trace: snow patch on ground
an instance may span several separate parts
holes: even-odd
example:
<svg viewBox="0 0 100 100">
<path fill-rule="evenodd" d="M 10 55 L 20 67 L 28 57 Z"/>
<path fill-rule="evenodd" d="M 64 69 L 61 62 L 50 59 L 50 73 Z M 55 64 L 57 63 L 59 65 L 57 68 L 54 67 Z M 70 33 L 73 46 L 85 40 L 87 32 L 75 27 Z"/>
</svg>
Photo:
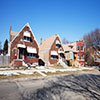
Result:
<svg viewBox="0 0 100 100">
<path fill-rule="evenodd" d="M 37 67 L 37 69 L 23 70 L 7 70 L 7 68 L 0 68 L 0 75 L 5 75 L 9 76 L 14 75 L 20 75 L 20 73 L 23 74 L 30 75 L 36 72 L 42 75 L 42 76 L 46 76 L 47 75 L 41 72 L 49 73 L 48 72 L 56 73 L 56 71 L 64 72 L 65 71 L 78 71 L 87 70 L 91 70 L 94 68 L 88 68 L 84 67 L 78 68 L 73 68 L 59 69 L 48 69 L 44 67 Z M 6 69 L 2 71 L 1 70 L 1 69 Z"/>
</svg>

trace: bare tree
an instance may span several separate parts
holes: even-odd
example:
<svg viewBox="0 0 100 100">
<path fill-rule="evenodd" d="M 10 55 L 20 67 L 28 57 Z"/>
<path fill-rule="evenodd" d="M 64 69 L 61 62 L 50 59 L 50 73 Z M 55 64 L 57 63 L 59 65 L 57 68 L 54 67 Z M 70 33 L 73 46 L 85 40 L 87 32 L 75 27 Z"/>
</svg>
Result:
<svg viewBox="0 0 100 100">
<path fill-rule="evenodd" d="M 63 44 L 68 44 L 70 42 L 64 37 L 62 41 Z"/>
<path fill-rule="evenodd" d="M 100 29 L 95 29 L 95 30 L 83 36 L 83 39 L 86 47 L 85 54 L 85 60 L 87 61 L 88 65 L 97 65 L 94 61 L 95 56 L 95 52 L 97 52 L 98 53 L 97 57 L 100 58 L 100 53 L 99 55 L 98 51 L 100 51 Z"/>
<path fill-rule="evenodd" d="M 83 38 L 86 48 L 88 48 L 92 46 L 100 46 L 100 29 L 95 29 L 94 31 L 87 34 L 83 36 Z"/>
</svg>

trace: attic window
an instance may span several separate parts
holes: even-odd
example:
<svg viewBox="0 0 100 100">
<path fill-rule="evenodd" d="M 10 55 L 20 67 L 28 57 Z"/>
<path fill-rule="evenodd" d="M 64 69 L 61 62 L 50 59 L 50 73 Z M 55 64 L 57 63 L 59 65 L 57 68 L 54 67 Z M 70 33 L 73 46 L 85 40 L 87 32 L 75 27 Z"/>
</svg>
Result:
<svg viewBox="0 0 100 100">
<path fill-rule="evenodd" d="M 57 55 L 51 55 L 51 59 L 56 59 L 54 60 L 58 59 L 58 56 Z"/>
<path fill-rule="evenodd" d="M 57 40 L 56 41 L 56 48 L 60 48 L 61 47 L 61 43 Z"/>
<path fill-rule="evenodd" d="M 32 42 L 32 41 L 31 37 L 24 36 L 24 41 L 31 42 Z"/>
<path fill-rule="evenodd" d="M 60 44 L 56 44 L 56 48 L 60 48 L 62 46 Z"/>
</svg>

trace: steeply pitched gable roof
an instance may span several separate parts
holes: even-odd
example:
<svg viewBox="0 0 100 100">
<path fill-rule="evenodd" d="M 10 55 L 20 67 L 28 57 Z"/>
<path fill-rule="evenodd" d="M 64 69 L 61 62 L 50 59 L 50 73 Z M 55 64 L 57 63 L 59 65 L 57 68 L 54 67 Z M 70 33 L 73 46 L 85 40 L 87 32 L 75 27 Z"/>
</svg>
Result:
<svg viewBox="0 0 100 100">
<path fill-rule="evenodd" d="M 76 42 L 71 43 L 65 44 L 63 45 L 64 51 L 68 51 L 77 52 L 76 49 Z M 70 48 L 72 45 L 73 49 Z"/>
<path fill-rule="evenodd" d="M 12 41 L 14 37 L 19 33 L 11 30 L 10 31 L 10 41 Z"/>
<path fill-rule="evenodd" d="M 14 36 L 18 34 L 19 33 L 11 30 L 11 33 L 10 34 Z"/>
<path fill-rule="evenodd" d="M 19 36 L 20 32 L 22 31 L 25 26 L 28 26 L 30 29 L 32 33 L 37 44 L 38 46 L 38 42 L 37 42 L 33 32 L 32 31 L 31 27 L 30 26 L 28 22 L 27 24 L 25 24 L 23 28 L 18 32 L 16 32 L 12 31 L 13 35 L 14 34 L 16 35 L 14 37 L 10 43 L 12 43 L 17 36 Z M 14 33 L 13 34 L 13 32 L 14 32 Z"/>
<path fill-rule="evenodd" d="M 58 35 L 57 34 L 53 36 L 48 38 L 42 42 L 42 44 L 40 46 L 40 51 L 43 50 L 45 50 L 50 49 L 53 43 L 57 36 L 58 38 Z"/>
</svg>

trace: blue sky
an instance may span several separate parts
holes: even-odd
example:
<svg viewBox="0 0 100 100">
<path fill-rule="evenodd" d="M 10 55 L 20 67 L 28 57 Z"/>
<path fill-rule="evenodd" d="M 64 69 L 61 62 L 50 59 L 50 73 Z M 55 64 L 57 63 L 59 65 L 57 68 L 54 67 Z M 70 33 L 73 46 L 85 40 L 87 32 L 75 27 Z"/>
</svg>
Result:
<svg viewBox="0 0 100 100">
<path fill-rule="evenodd" d="M 0 0 L 0 40 L 2 43 L 3 44 L 5 40 L 5 39 L 9 39 L 9 30 L 10 26 L 12 26 L 12 30 L 15 31 L 19 32 L 28 21 L 36 38 L 39 44 L 41 36 L 44 40 L 45 39 L 55 34 L 59 34 L 60 38 L 61 36 L 61 41 L 64 37 L 68 40 L 71 41 L 75 41 L 81 39 L 83 35 L 90 32 L 96 28 L 100 28 L 100 0 Z"/>
</svg>

